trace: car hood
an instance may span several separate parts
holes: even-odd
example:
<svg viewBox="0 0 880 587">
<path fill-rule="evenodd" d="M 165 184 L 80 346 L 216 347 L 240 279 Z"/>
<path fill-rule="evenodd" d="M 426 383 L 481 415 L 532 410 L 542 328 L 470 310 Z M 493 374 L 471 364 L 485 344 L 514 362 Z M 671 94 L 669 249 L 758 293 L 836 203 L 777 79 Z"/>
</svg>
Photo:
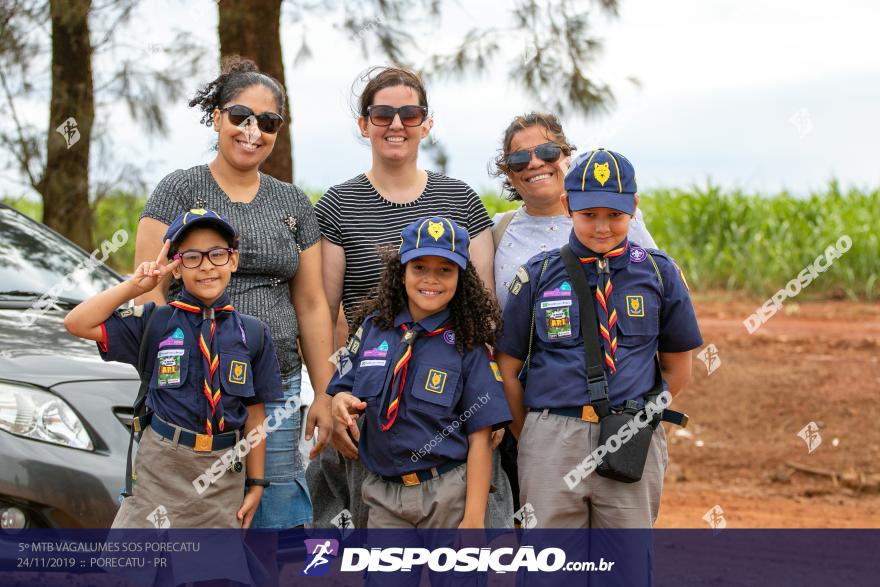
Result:
<svg viewBox="0 0 880 587">
<path fill-rule="evenodd" d="M 45 313 L 29 326 L 20 320 L 25 311 L 14 309 L 0 309 L 0 379 L 19 381 L 47 387 L 66 382 L 89 380 L 113 380 L 138 379 L 137 372 L 132 366 L 116 362 L 105 362 L 101 359 L 95 343 L 74 337 L 65 330 L 63 324 L 64 313 L 53 311 Z"/>
</svg>

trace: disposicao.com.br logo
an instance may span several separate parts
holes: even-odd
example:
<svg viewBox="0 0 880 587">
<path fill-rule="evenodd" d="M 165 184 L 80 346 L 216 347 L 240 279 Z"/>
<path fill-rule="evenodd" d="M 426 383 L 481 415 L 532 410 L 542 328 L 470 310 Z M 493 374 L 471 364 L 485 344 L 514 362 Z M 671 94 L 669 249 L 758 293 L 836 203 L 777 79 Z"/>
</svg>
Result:
<svg viewBox="0 0 880 587">
<path fill-rule="evenodd" d="M 528 571 L 553 572 L 562 569 L 566 562 L 566 553 L 560 548 L 546 548 L 537 552 L 530 545 L 517 548 L 504 547 L 495 549 L 489 548 L 466 547 L 458 549 L 443 547 L 431 549 L 415 547 L 357 548 L 344 548 L 340 570 L 344 572 L 387 572 L 410 571 L 415 567 L 426 565 L 432 572 L 479 572 L 492 571 L 496 573 L 516 572 L 521 569 Z"/>
<path fill-rule="evenodd" d="M 598 562 L 590 561 L 583 562 L 566 560 L 566 553 L 563 549 L 553 547 L 537 550 L 532 546 L 490 548 L 486 547 L 466 547 L 457 549 L 449 547 L 424 548 L 418 547 L 392 547 L 378 548 L 346 547 L 340 550 L 338 541 L 330 539 L 305 539 L 308 558 L 302 575 L 319 576 L 327 574 L 330 568 L 330 557 L 341 556 L 339 572 L 355 572 L 384 573 L 420 571 L 425 566 L 436 574 L 452 571 L 467 573 L 471 572 L 516 573 L 520 571 L 550 573 L 559 571 L 568 572 L 610 572 L 615 562 L 602 560 Z"/>
</svg>

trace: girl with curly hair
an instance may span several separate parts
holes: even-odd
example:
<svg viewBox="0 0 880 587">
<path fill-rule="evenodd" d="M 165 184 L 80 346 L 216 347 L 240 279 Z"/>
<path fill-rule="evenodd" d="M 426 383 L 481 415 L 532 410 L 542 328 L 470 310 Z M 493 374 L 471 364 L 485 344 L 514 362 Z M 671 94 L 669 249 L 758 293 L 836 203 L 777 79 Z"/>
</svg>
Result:
<svg viewBox="0 0 880 587">
<path fill-rule="evenodd" d="M 361 495 L 368 509 L 368 528 L 483 528 L 486 524 L 492 462 L 491 432 L 508 424 L 511 419 L 498 370 L 488 346 L 493 345 L 500 326 L 500 311 L 470 262 L 468 232 L 447 218 L 433 217 L 415 221 L 403 230 L 399 252 L 388 257 L 377 289 L 355 319 L 356 332 L 346 348 L 355 356 L 344 357 L 343 365 L 330 382 L 327 393 L 333 397 L 331 411 L 338 424 L 345 427 L 358 443 L 359 458 L 367 470 Z M 356 421 L 363 415 L 365 420 L 360 428 Z"/>
</svg>

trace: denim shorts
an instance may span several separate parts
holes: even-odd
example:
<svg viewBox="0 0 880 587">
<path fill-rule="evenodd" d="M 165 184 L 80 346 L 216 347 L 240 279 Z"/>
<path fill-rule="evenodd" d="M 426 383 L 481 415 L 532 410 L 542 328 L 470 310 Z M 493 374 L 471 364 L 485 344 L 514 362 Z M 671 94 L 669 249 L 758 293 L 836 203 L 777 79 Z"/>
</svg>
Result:
<svg viewBox="0 0 880 587">
<path fill-rule="evenodd" d="M 290 528 L 312 522 L 312 506 L 306 482 L 302 457 L 298 448 L 301 432 L 301 424 L 299 410 L 301 403 L 299 398 L 301 382 L 301 372 L 282 380 L 283 397 L 280 401 L 265 402 L 265 409 L 268 417 L 279 407 L 283 407 L 291 397 L 295 397 L 296 413 L 290 418 L 285 419 L 277 429 L 268 434 L 266 441 L 265 477 L 270 483 L 270 487 L 265 489 L 260 505 L 251 524 L 251 528 Z"/>
</svg>

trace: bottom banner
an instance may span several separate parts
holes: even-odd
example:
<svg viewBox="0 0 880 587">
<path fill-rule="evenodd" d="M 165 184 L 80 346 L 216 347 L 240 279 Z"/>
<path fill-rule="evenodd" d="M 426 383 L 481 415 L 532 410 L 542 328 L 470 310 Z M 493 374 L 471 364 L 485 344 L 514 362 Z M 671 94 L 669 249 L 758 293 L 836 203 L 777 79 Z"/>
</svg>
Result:
<svg viewBox="0 0 880 587">
<path fill-rule="evenodd" d="M 307 585 L 379 585 L 383 587 L 426 585 L 508 585 L 527 586 L 558 585 L 622 586 L 645 585 L 875 585 L 880 574 L 880 562 L 876 554 L 880 541 L 880 531 L 874 530 L 340 530 L 241 531 L 225 530 L 31 530 L 0 532 L 0 586 L 55 585 L 70 587 L 77 585 L 177 585 L 209 580 L 256 586 Z"/>
</svg>

